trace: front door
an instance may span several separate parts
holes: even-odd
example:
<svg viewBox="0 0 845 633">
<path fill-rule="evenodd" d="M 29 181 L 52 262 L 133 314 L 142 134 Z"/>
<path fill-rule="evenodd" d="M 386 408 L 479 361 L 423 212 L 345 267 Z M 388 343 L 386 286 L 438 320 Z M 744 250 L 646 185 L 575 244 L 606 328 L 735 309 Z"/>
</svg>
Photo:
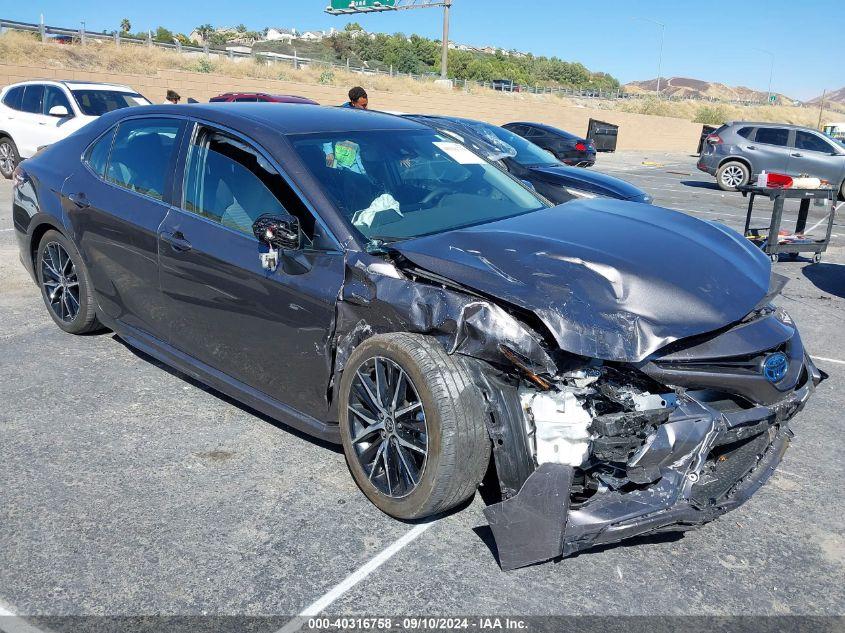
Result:
<svg viewBox="0 0 845 633">
<path fill-rule="evenodd" d="M 173 208 L 159 229 L 160 284 L 168 304 L 171 345 L 235 379 L 316 418 L 326 415 L 326 393 L 331 371 L 330 345 L 335 315 L 335 304 L 343 280 L 344 264 L 342 253 L 327 242 L 314 218 L 263 153 L 245 139 L 199 124 L 188 147 L 181 208 Z M 258 255 L 266 250 L 252 234 L 252 222 L 262 215 L 286 211 L 300 218 L 303 228 L 303 248 L 281 253 L 281 263 L 275 272 L 263 269 Z"/>
<path fill-rule="evenodd" d="M 105 315 L 162 340 L 166 339 L 167 329 L 158 276 L 158 229 L 167 214 L 176 155 L 185 121 L 171 118 L 152 117 L 125 120 L 102 136 L 88 148 L 83 158 L 84 165 L 65 182 L 62 191 L 63 206 L 91 277 L 99 307 Z"/>
<path fill-rule="evenodd" d="M 794 147 L 791 152 L 788 173 L 795 175 L 805 174 L 827 180 L 835 186 L 839 186 L 845 177 L 845 155 L 839 154 L 831 142 L 826 140 L 819 135 L 796 129 L 794 143 Z"/>
</svg>

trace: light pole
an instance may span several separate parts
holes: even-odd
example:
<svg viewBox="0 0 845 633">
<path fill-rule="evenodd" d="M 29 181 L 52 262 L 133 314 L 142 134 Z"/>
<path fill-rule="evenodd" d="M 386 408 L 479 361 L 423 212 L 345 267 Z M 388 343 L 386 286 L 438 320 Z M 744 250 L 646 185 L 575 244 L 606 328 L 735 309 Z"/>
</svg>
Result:
<svg viewBox="0 0 845 633">
<path fill-rule="evenodd" d="M 657 82 L 656 91 L 659 98 L 660 95 L 661 80 L 662 68 L 662 58 L 665 34 L 665 24 L 654 19 L 639 17 L 633 17 L 630 19 L 649 22 L 660 27 L 661 31 L 659 48 L 658 67 Z"/>
<path fill-rule="evenodd" d="M 767 103 L 772 104 L 772 83 L 774 64 L 774 53 L 765 49 L 759 48 L 754 49 L 770 56 L 770 70 L 768 86 Z"/>
</svg>

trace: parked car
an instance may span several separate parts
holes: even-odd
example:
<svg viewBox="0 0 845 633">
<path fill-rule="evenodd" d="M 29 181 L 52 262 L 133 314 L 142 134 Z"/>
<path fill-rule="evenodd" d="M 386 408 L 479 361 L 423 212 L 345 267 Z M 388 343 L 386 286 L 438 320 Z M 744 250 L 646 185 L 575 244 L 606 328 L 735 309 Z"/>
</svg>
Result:
<svg viewBox="0 0 845 633">
<path fill-rule="evenodd" d="M 840 197 L 845 198 L 845 149 L 818 131 L 808 128 L 784 124 L 744 122 L 728 122 L 708 136 L 697 164 L 698 169 L 716 177 L 717 186 L 726 191 L 734 191 L 738 187 L 752 182 L 761 171 L 781 173 L 792 176 L 807 175 L 824 179 L 840 190 Z"/>
<path fill-rule="evenodd" d="M 554 203 L 559 204 L 577 198 L 607 197 L 638 202 L 650 203 L 653 199 L 650 195 L 626 181 L 594 171 L 589 171 L 565 165 L 547 151 L 504 128 L 480 121 L 462 118 L 424 115 L 406 115 L 410 118 L 446 133 L 455 135 L 459 140 L 490 160 L 499 162 L 513 176 L 529 183 L 539 193 Z"/>
<path fill-rule="evenodd" d="M 50 81 L 43 80 L 18 83 L 7 86 L 0 91 L 0 174 L 6 178 L 10 178 L 17 163 L 22 159 L 30 157 L 40 148 L 64 138 L 105 113 L 113 110 L 130 106 L 150 104 L 148 100 L 128 86 L 112 84 L 70 81 Z"/>
<path fill-rule="evenodd" d="M 320 105 L 315 101 L 304 97 L 292 95 L 277 95 L 264 93 L 250 92 L 227 92 L 210 99 L 210 102 L 263 102 L 290 103 Z"/>
<path fill-rule="evenodd" d="M 768 257 L 733 230 L 668 209 L 611 199 L 580 200 L 554 207 L 481 157 L 433 128 L 399 117 L 351 109 L 261 104 L 202 104 L 113 111 L 18 166 L 13 181 L 13 222 L 23 264 L 39 286 L 47 312 L 58 327 L 74 335 L 108 327 L 129 344 L 253 408 L 302 431 L 342 445 L 351 474 L 364 494 L 381 510 L 399 519 L 416 519 L 447 510 L 471 498 L 492 462 L 503 500 L 486 508 L 503 567 L 510 568 L 653 531 L 690 529 L 742 504 L 772 473 L 789 443 L 788 422 L 804 405 L 823 376 L 810 361 L 792 319 L 769 303 L 786 279 L 772 273 Z"/>
<path fill-rule="evenodd" d="M 521 122 L 513 122 L 501 126 L 506 129 L 528 140 L 553 154 L 557 158 L 566 164 L 581 167 L 588 167 L 594 165 L 596 157 L 596 150 L 593 141 L 572 134 L 563 130 L 544 124 Z"/>
</svg>

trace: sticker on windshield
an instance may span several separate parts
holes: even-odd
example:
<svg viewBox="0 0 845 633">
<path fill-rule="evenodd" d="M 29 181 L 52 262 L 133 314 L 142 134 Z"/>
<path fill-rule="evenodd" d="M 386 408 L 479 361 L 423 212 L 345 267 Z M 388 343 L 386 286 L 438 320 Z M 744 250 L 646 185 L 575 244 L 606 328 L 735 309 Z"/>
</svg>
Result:
<svg viewBox="0 0 845 633">
<path fill-rule="evenodd" d="M 131 97 L 133 101 L 135 101 L 137 105 L 149 105 L 149 101 L 146 98 L 142 97 Z"/>
<path fill-rule="evenodd" d="M 447 155 L 460 164 L 468 165 L 471 164 L 485 164 L 485 161 L 465 147 L 455 142 L 444 142 L 434 142 L 433 144 L 447 154 Z"/>
<path fill-rule="evenodd" d="M 349 168 L 355 163 L 358 156 L 359 148 L 358 144 L 351 141 L 343 141 L 335 144 L 334 151 L 334 157 L 339 166 Z"/>
</svg>

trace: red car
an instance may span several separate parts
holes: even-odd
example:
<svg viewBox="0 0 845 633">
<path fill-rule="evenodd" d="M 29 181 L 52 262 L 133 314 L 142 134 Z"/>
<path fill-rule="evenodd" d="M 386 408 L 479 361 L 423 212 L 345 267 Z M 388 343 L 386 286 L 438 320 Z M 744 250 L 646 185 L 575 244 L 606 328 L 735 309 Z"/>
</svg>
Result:
<svg viewBox="0 0 845 633">
<path fill-rule="evenodd" d="M 315 101 L 304 97 L 292 95 L 276 95 L 264 93 L 250 92 L 227 92 L 210 99 L 210 102 L 266 102 L 289 103 L 320 105 Z"/>
</svg>

